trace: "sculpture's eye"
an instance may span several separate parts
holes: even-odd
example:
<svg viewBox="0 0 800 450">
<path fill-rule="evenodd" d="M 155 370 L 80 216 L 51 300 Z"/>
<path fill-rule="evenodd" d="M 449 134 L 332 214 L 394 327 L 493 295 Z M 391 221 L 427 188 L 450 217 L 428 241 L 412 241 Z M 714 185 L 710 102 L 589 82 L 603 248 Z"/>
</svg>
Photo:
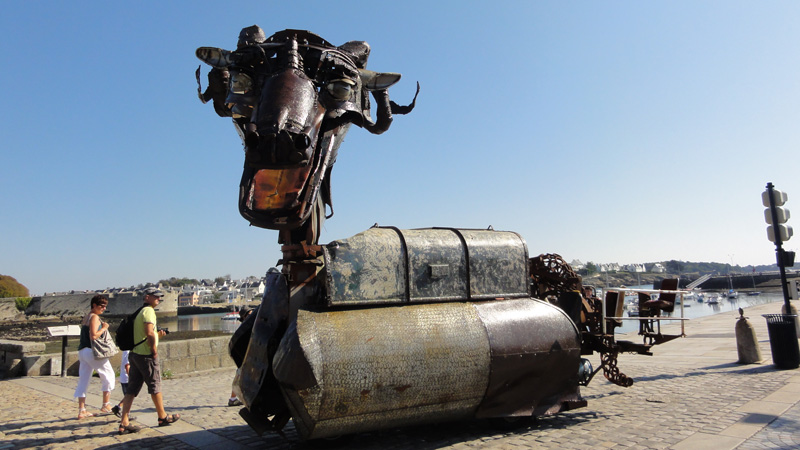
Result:
<svg viewBox="0 0 800 450">
<path fill-rule="evenodd" d="M 230 89 L 232 93 L 237 94 L 244 94 L 250 92 L 253 88 L 253 82 L 250 76 L 240 72 L 234 74 L 231 83 Z"/>
<path fill-rule="evenodd" d="M 326 88 L 330 95 L 337 100 L 343 101 L 347 100 L 351 97 L 354 86 L 355 87 L 356 83 L 351 80 L 347 79 L 341 79 L 335 80 L 327 84 Z"/>
</svg>

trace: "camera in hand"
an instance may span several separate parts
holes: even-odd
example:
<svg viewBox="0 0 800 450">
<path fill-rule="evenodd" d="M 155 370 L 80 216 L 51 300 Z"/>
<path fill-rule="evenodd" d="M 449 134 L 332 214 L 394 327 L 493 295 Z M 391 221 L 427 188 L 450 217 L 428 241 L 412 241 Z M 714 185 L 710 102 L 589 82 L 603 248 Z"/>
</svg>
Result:
<svg viewBox="0 0 800 450">
<path fill-rule="evenodd" d="M 165 334 L 169 334 L 170 332 L 168 328 L 163 328 L 159 327 L 158 326 L 157 331 L 164 331 Z"/>
</svg>

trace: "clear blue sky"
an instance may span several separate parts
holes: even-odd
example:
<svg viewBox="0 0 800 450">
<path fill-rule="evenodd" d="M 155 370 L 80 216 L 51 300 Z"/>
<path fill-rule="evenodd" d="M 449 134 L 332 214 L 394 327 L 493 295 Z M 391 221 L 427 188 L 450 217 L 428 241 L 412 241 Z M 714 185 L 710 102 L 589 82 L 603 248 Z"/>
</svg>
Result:
<svg viewBox="0 0 800 450">
<path fill-rule="evenodd" d="M 240 28 L 258 23 L 268 34 L 288 28 L 307 29 L 338 45 L 353 39 L 371 43 L 370 70 L 400 72 L 404 77 L 389 93 L 401 105 L 411 100 L 417 80 L 423 86 L 414 113 L 397 117 L 390 131 L 378 137 L 352 127 L 332 174 L 335 216 L 326 223 L 321 242 L 348 237 L 377 223 L 405 228 L 444 226 L 514 230 L 526 238 L 531 255 L 556 252 L 568 260 L 629 263 L 667 260 L 710 261 L 743 265 L 775 263 L 774 247 L 767 241 L 760 196 L 768 180 L 789 194 L 789 208 L 800 212 L 800 2 L 759 2 L 550 2 L 504 1 L 300 2 L 74 2 L 6 2 L 0 20 L 0 50 L 5 62 L 0 128 L 0 274 L 12 275 L 37 295 L 45 292 L 125 286 L 168 278 L 261 275 L 280 258 L 277 232 L 250 227 L 237 211 L 237 192 L 243 161 L 241 145 L 230 122 L 197 100 L 194 72 L 200 63 L 193 54 L 196 46 L 234 47 Z M 800 235 L 785 245 L 795 251 Z"/>
</svg>

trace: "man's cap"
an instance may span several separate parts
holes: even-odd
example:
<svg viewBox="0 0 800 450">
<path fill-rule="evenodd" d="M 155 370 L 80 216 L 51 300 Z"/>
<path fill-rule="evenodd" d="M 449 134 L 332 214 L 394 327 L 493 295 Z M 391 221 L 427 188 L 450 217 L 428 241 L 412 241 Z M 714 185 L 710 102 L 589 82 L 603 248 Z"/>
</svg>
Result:
<svg viewBox="0 0 800 450">
<path fill-rule="evenodd" d="M 158 297 L 163 297 L 165 294 L 160 290 L 156 288 L 151 287 L 144 290 L 144 295 L 150 295 Z"/>
<path fill-rule="evenodd" d="M 239 321 L 243 321 L 252 310 L 249 306 L 244 306 L 240 309 L 239 314 Z"/>
</svg>

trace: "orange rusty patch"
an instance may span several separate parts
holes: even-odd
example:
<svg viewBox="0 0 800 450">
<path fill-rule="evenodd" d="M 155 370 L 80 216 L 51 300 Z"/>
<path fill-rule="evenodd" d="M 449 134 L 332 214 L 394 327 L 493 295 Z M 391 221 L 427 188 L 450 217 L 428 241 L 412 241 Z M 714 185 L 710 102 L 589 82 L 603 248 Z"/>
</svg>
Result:
<svg viewBox="0 0 800 450">
<path fill-rule="evenodd" d="M 256 210 L 268 210 L 288 208 L 297 202 L 310 171 L 310 166 L 305 167 L 275 170 L 269 169 L 262 169 L 256 172 L 250 187 L 249 208 Z"/>
</svg>

